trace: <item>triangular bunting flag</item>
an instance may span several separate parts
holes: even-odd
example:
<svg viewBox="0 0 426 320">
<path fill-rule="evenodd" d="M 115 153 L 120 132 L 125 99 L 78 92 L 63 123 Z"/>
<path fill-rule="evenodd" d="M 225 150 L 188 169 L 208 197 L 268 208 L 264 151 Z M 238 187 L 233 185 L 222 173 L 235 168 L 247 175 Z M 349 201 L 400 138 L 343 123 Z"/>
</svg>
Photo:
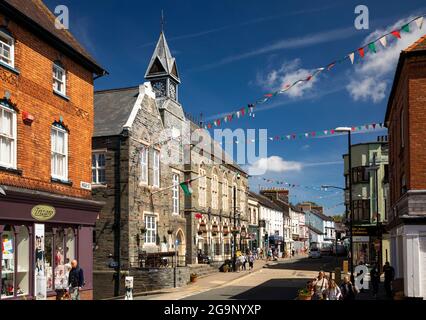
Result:
<svg viewBox="0 0 426 320">
<path fill-rule="evenodd" d="M 328 134 L 328 130 L 324 130 L 324 134 L 327 135 Z"/>
<path fill-rule="evenodd" d="M 383 47 L 386 47 L 387 43 L 387 41 L 386 36 L 383 36 L 383 37 L 379 39 L 379 40 Z"/>
<path fill-rule="evenodd" d="M 398 30 L 395 30 L 390 33 L 396 37 L 396 38 L 400 39 L 401 38 L 400 33 Z"/>
<path fill-rule="evenodd" d="M 330 63 L 327 67 L 328 72 L 331 68 L 332 69 L 335 65 L 335 62 L 332 63 Z"/>
<path fill-rule="evenodd" d="M 421 29 L 423 24 L 423 17 L 420 17 L 415 20 L 416 24 L 417 25 L 419 29 Z"/>
<path fill-rule="evenodd" d="M 237 114 L 237 118 L 241 117 L 240 116 L 240 111 L 237 111 L 236 114 Z"/>
<path fill-rule="evenodd" d="M 376 47 L 374 42 L 373 42 L 369 44 L 368 43 L 368 47 L 371 52 L 376 53 Z"/>
<path fill-rule="evenodd" d="M 336 133 L 335 132 L 335 130 L 333 129 L 329 132 L 332 134 Z"/>
<path fill-rule="evenodd" d="M 225 116 L 223 120 L 224 120 L 225 123 L 227 123 L 227 117 Z"/>
<path fill-rule="evenodd" d="M 353 51 L 352 53 L 351 53 L 348 55 L 350 59 L 352 64 L 354 63 L 354 57 L 355 55 Z"/>
<path fill-rule="evenodd" d="M 217 121 L 217 126 L 220 126 L 221 120 L 219 118 Z"/>
<path fill-rule="evenodd" d="M 312 75 L 309 75 L 306 79 L 306 81 L 310 81 L 312 79 Z"/>
<path fill-rule="evenodd" d="M 375 130 L 376 125 L 374 122 L 372 125 L 372 126 Z"/>
<path fill-rule="evenodd" d="M 407 25 L 402 26 L 401 30 L 407 33 L 411 32 L 410 31 L 409 24 L 405 24 Z"/>
<path fill-rule="evenodd" d="M 232 121 L 233 116 L 231 115 L 233 114 L 229 115 L 228 116 L 228 120 L 231 121 Z"/>
<path fill-rule="evenodd" d="M 290 135 L 289 135 L 286 136 L 289 141 L 291 137 Z"/>
<path fill-rule="evenodd" d="M 244 116 L 245 112 L 245 111 L 244 107 L 242 110 L 241 108 L 241 115 Z"/>
<path fill-rule="evenodd" d="M 365 54 L 364 52 L 364 48 L 359 48 L 358 51 L 361 57 L 363 58 Z"/>
</svg>

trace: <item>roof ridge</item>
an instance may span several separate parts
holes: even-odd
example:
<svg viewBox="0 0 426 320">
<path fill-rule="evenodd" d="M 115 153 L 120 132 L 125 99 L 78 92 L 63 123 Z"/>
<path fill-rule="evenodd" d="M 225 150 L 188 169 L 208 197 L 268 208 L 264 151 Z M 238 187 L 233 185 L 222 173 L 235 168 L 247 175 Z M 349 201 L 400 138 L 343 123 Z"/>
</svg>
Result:
<svg viewBox="0 0 426 320">
<path fill-rule="evenodd" d="M 402 51 L 407 52 L 413 51 L 417 49 L 415 48 L 424 41 L 426 41 L 426 34 L 422 36 L 411 45 Z M 426 46 L 425 48 L 420 48 L 417 50 L 426 50 Z"/>
<path fill-rule="evenodd" d="M 140 87 L 138 86 L 128 86 L 130 87 L 114 88 L 107 89 L 95 90 L 94 92 L 95 94 L 99 94 L 111 92 L 126 91 L 134 89 L 138 89 Z"/>
</svg>

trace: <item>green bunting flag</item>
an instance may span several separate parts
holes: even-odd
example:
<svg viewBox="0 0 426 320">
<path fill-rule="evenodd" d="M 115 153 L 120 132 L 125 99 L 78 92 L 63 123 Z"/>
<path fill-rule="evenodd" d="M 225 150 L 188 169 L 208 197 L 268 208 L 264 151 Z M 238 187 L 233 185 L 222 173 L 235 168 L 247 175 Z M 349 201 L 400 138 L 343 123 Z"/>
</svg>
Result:
<svg viewBox="0 0 426 320">
<path fill-rule="evenodd" d="M 374 53 L 376 53 L 376 47 L 374 42 L 373 42 L 369 44 L 368 43 L 369 50 Z"/>
<path fill-rule="evenodd" d="M 186 194 L 187 196 L 192 194 L 193 192 L 193 190 L 190 184 L 190 180 L 187 180 L 187 181 L 180 183 L 180 186 L 184 192 L 185 196 Z"/>
<path fill-rule="evenodd" d="M 402 26 L 401 30 L 408 33 L 410 32 L 409 24 L 405 24 L 407 25 Z"/>
</svg>

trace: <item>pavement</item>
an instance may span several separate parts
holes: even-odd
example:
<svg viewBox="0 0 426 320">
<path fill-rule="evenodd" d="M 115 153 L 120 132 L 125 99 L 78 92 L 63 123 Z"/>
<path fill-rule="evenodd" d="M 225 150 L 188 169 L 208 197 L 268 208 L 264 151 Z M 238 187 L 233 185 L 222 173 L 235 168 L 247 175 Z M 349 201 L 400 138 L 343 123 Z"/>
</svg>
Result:
<svg viewBox="0 0 426 320">
<path fill-rule="evenodd" d="M 254 269 L 250 271 L 231 272 L 225 273 L 220 272 L 201 278 L 185 287 L 164 290 L 159 294 L 134 297 L 135 300 L 180 300 L 184 299 L 188 300 L 218 300 L 229 299 L 263 283 L 268 281 L 273 277 L 278 277 L 276 280 L 280 280 L 280 277 L 291 275 L 278 274 L 279 272 L 273 270 L 282 263 L 291 262 L 295 262 L 301 259 L 306 259 L 306 256 L 282 259 L 275 261 L 255 260 Z M 271 288 L 276 288 L 277 286 L 281 289 L 287 286 L 291 287 L 298 286 L 295 290 L 296 294 L 300 284 L 304 285 L 307 281 L 303 280 L 296 284 L 289 279 L 290 283 L 283 283 L 275 281 L 269 282 L 266 287 Z M 294 289 L 288 297 L 294 298 Z M 303 278 L 308 275 L 299 272 L 299 276 L 303 274 Z"/>
</svg>

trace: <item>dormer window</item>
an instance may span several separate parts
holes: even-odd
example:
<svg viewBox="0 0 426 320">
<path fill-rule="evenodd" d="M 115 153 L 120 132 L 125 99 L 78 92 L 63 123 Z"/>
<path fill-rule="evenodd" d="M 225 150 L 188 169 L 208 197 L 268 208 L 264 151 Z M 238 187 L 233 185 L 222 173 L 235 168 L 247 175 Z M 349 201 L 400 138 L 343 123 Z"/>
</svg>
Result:
<svg viewBox="0 0 426 320">
<path fill-rule="evenodd" d="M 53 90 L 57 93 L 58 93 L 64 96 L 66 95 L 66 74 L 65 70 L 59 62 L 54 62 L 53 67 Z"/>
<path fill-rule="evenodd" d="M 14 39 L 7 33 L 1 29 L 0 30 L 0 62 L 5 64 L 13 68 L 14 68 Z"/>
</svg>

